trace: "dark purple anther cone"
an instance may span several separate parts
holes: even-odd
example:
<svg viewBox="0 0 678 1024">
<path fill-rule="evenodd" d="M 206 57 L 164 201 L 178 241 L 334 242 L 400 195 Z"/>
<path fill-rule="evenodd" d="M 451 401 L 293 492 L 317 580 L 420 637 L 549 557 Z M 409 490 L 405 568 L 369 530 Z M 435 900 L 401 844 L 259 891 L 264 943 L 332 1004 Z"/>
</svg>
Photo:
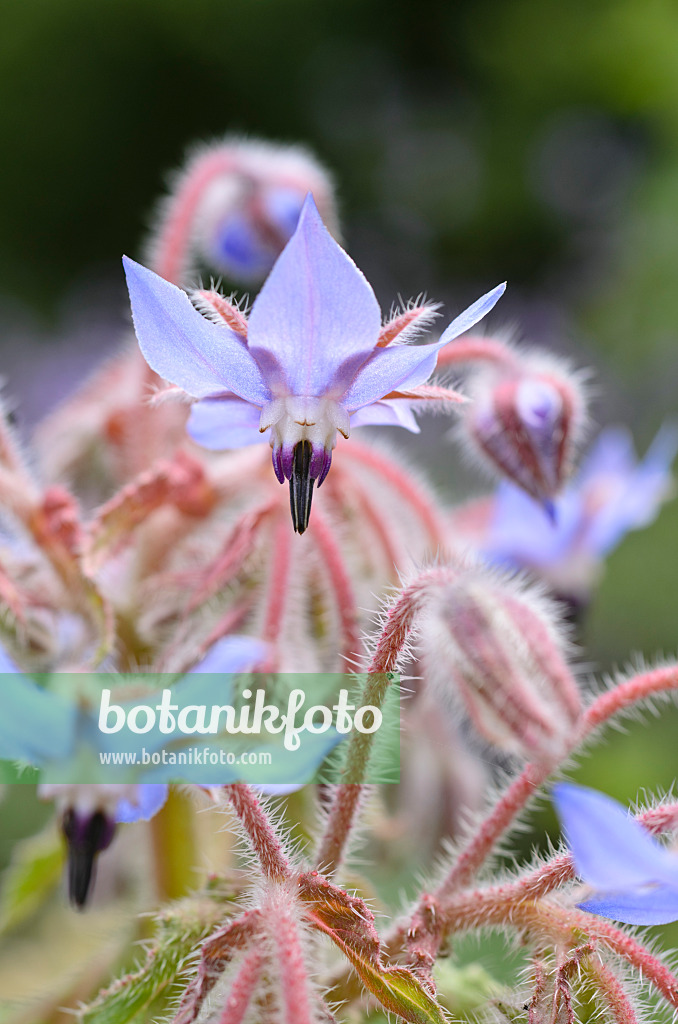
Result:
<svg viewBox="0 0 678 1024">
<path fill-rule="evenodd" d="M 310 517 L 313 489 L 316 478 L 311 476 L 312 462 L 312 447 L 310 441 L 300 441 L 295 445 L 292 472 L 289 480 L 291 513 L 295 532 L 303 534 L 308 526 Z"/>
<path fill-rule="evenodd" d="M 95 871 L 95 861 L 98 854 L 109 846 L 113 838 L 116 823 L 99 810 L 92 813 L 80 813 L 71 808 L 64 815 L 61 828 L 68 845 L 68 874 L 69 896 L 71 903 L 79 909 L 83 909 L 93 883 Z"/>
</svg>

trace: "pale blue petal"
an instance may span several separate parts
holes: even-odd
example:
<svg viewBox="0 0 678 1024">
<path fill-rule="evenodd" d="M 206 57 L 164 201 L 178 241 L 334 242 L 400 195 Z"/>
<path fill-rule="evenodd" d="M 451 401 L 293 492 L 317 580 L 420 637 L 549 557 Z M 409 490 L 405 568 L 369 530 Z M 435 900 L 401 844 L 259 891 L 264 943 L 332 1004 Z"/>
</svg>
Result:
<svg viewBox="0 0 678 1024">
<path fill-rule="evenodd" d="M 301 789 L 306 783 L 272 784 L 263 784 L 254 786 L 255 789 L 265 795 L 279 796 L 288 795 Z"/>
<path fill-rule="evenodd" d="M 581 460 L 579 472 L 577 476 L 578 482 L 586 484 L 594 480 L 602 474 L 607 475 L 611 474 L 624 476 L 632 472 L 635 467 L 636 460 L 631 433 L 626 427 L 609 427 L 601 431 L 585 456 Z"/>
<path fill-rule="evenodd" d="M 202 398 L 229 390 L 247 401 L 260 406 L 270 399 L 270 392 L 263 380 L 258 366 L 243 340 L 227 326 L 210 322 L 194 308 L 185 292 L 125 256 L 123 260 L 129 289 L 135 329 L 143 355 L 153 370 L 165 379 L 182 388 L 193 397 Z"/>
<path fill-rule="evenodd" d="M 678 889 L 664 885 L 659 885 L 652 888 L 603 893 L 586 900 L 576 905 L 582 910 L 628 924 L 645 925 L 660 925 L 678 920 Z"/>
<path fill-rule="evenodd" d="M 259 431 L 260 411 L 252 404 L 236 398 L 216 398 L 203 400 L 192 405 L 187 427 L 188 433 L 196 443 L 210 450 L 219 451 L 238 448 L 267 441 L 266 437 Z"/>
<path fill-rule="evenodd" d="M 371 425 L 385 425 L 402 427 L 414 433 L 420 433 L 420 428 L 410 406 L 406 400 L 398 399 L 377 402 L 363 408 L 352 414 L 350 423 L 352 427 L 357 427 Z"/>
<path fill-rule="evenodd" d="M 236 210 L 219 224 L 211 238 L 209 246 L 210 261 L 214 267 L 238 280 L 242 279 L 246 281 L 261 279 L 274 263 L 276 253 L 274 248 L 263 238 L 261 233 L 246 212 Z"/>
<path fill-rule="evenodd" d="M 42 688 L 22 674 L 10 674 L 6 672 L 0 675 L 0 760 L 24 760 L 38 767 L 48 760 L 64 758 L 69 753 L 73 745 L 76 719 L 76 710 L 73 704 Z"/>
<path fill-rule="evenodd" d="M 116 822 L 124 823 L 149 820 L 160 810 L 167 800 L 168 788 L 166 784 L 137 784 L 137 790 L 136 801 L 120 800 L 117 805 L 115 815 Z"/>
<path fill-rule="evenodd" d="M 495 305 L 506 289 L 506 281 L 482 296 L 453 320 L 443 333 L 440 340 L 444 344 L 448 343 L 471 328 L 483 318 Z"/>
<path fill-rule="evenodd" d="M 0 647 L 0 674 L 9 673 L 7 674 L 20 673 L 20 670 L 10 658 L 2 647 Z"/>
<path fill-rule="evenodd" d="M 483 555 L 491 561 L 519 566 L 545 569 L 559 562 L 578 541 L 581 533 L 581 500 L 572 488 L 555 500 L 555 522 L 546 514 L 543 507 L 519 488 L 505 480 L 497 488 L 492 505 L 492 513 L 485 542 L 482 547 Z"/>
<path fill-rule="evenodd" d="M 254 666 L 262 663 L 267 657 L 270 652 L 267 644 L 252 637 L 241 635 L 232 635 L 224 638 L 216 642 L 210 649 L 204 658 L 192 669 L 192 673 L 233 673 L 254 670 Z"/>
<path fill-rule="evenodd" d="M 376 346 L 381 325 L 380 310 L 372 289 L 360 271 L 327 231 L 309 193 L 304 204 L 297 229 L 280 256 L 255 301 L 248 322 L 249 347 L 262 367 L 269 383 L 283 385 L 290 394 L 316 396 L 324 394 L 347 362 L 353 367 L 352 374 Z"/>
<path fill-rule="evenodd" d="M 341 399 L 341 403 L 350 413 L 379 400 L 391 392 L 402 388 L 403 390 L 417 386 L 425 382 L 435 370 L 438 352 L 444 343 L 439 342 L 420 346 L 393 346 L 376 349 L 365 364 L 360 368 Z"/>
<path fill-rule="evenodd" d="M 657 843 L 639 823 L 618 803 L 609 797 L 590 789 L 567 784 L 558 784 L 553 790 L 555 804 L 580 877 L 596 889 L 605 890 L 633 888 L 660 882 L 678 887 L 678 860 Z"/>
<path fill-rule="evenodd" d="M 592 517 L 587 539 L 589 548 L 601 557 L 611 551 L 628 531 L 644 527 L 653 521 L 670 491 L 672 481 L 670 467 L 678 449 L 678 432 L 675 427 L 667 426 L 660 431 L 645 457 L 640 463 L 635 464 L 633 449 L 629 438 L 626 458 L 621 458 L 620 443 L 615 452 L 611 442 L 616 439 L 621 443 L 620 431 L 605 431 L 601 435 L 581 476 L 581 488 L 601 493 L 600 506 Z"/>
</svg>

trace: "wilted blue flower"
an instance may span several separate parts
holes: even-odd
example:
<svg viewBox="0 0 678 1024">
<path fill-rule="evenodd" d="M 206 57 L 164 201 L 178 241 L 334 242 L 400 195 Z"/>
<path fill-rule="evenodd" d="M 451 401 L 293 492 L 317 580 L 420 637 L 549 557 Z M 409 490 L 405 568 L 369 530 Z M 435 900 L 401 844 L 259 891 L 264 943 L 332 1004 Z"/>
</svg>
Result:
<svg viewBox="0 0 678 1024">
<path fill-rule="evenodd" d="M 502 284 L 473 304 L 450 324 L 438 342 L 424 345 L 379 344 L 381 314 L 374 292 L 360 271 L 326 230 L 310 195 L 306 198 L 296 231 L 279 258 L 251 308 L 246 339 L 227 326 L 204 318 L 181 290 L 133 261 L 124 259 L 135 327 L 143 355 L 154 371 L 200 401 L 193 408 L 188 430 L 199 444 L 219 450 L 253 442 L 267 430 L 273 453 L 273 467 L 279 481 L 289 480 L 294 528 L 301 533 L 308 525 L 313 485 L 321 485 L 329 469 L 337 432 L 348 438 L 350 426 L 385 420 L 404 426 L 401 417 L 381 401 L 396 392 L 401 394 L 424 383 L 435 369 L 439 349 L 479 321 L 495 304 L 506 287 Z"/>
<path fill-rule="evenodd" d="M 647 925 L 668 923 L 678 919 L 678 856 L 659 844 L 622 806 L 609 797 L 590 789 L 569 784 L 559 784 L 554 789 L 554 800 L 579 876 L 596 890 L 592 897 L 578 904 L 580 909 L 626 923 Z"/>
<path fill-rule="evenodd" d="M 629 531 L 643 527 L 653 521 L 662 503 L 670 493 L 672 482 L 670 467 L 678 447 L 678 429 L 668 426 L 661 430 L 642 461 L 636 462 L 631 435 L 623 428 L 609 428 L 600 433 L 576 477 L 555 500 L 553 518 L 546 515 L 542 507 L 521 489 L 506 481 L 500 485 L 491 504 L 487 526 L 480 543 L 484 555 L 493 561 L 535 571 L 560 593 L 575 598 L 585 598 L 596 576 L 601 562 Z"/>
</svg>

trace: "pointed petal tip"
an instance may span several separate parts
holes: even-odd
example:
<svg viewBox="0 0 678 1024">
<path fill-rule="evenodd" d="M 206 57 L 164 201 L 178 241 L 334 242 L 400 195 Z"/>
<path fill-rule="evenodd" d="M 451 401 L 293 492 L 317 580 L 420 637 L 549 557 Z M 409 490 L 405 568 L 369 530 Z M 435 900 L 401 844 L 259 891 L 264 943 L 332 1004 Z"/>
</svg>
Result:
<svg viewBox="0 0 678 1024">
<path fill-rule="evenodd" d="M 295 233 L 301 231 L 308 220 L 313 224 L 321 224 L 324 228 L 324 223 L 317 208 L 312 192 L 308 191 L 303 203 L 295 231 Z"/>
</svg>

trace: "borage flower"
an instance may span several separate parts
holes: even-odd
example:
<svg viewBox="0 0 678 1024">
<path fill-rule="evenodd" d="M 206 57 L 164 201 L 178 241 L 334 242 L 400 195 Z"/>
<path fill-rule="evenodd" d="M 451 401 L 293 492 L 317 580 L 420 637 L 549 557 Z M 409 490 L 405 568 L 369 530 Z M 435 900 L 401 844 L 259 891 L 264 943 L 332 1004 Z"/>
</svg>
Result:
<svg viewBox="0 0 678 1024">
<path fill-rule="evenodd" d="M 321 485 L 329 470 L 338 432 L 347 438 L 351 424 L 388 423 L 412 428 L 411 404 L 418 396 L 414 393 L 434 372 L 439 349 L 479 321 L 493 307 L 505 289 L 503 283 L 479 299 L 451 323 L 438 342 L 419 346 L 400 345 L 407 330 L 431 317 L 431 306 L 409 311 L 382 329 L 379 305 L 368 281 L 326 230 L 309 193 L 295 231 L 257 297 L 248 320 L 215 293 L 198 292 L 196 299 L 220 322 L 216 323 L 199 313 L 184 292 L 135 262 L 124 258 L 137 338 L 151 368 L 196 400 L 189 422 L 189 433 L 199 444 L 217 451 L 256 442 L 268 430 L 274 470 L 279 482 L 289 481 L 293 528 L 302 534 L 308 525 L 314 483 Z"/>
<path fill-rule="evenodd" d="M 477 542 L 484 555 L 492 561 L 513 567 L 530 569 L 539 575 L 560 595 L 578 603 L 585 602 L 600 573 L 603 560 L 621 541 L 627 532 L 645 527 L 655 519 L 663 502 L 671 495 L 673 484 L 670 467 L 678 449 L 678 426 L 667 425 L 661 429 L 643 460 L 636 461 L 631 436 L 625 428 L 608 428 L 599 435 L 576 477 L 554 501 L 555 518 L 551 519 L 544 515 L 542 508 L 523 491 L 508 481 L 501 484 L 492 500 L 484 530 Z"/>
<path fill-rule="evenodd" d="M 625 923 L 644 925 L 661 924 L 678 920 L 678 856 L 656 842 L 640 824 L 618 803 L 609 797 L 590 789 L 568 784 L 559 784 L 554 789 L 554 801 L 580 877 L 597 891 L 590 897 L 577 905 L 580 909 Z"/>
<path fill-rule="evenodd" d="M 80 752 L 103 741 L 94 712 L 83 709 L 77 701 L 42 687 L 19 669 L 0 646 L 0 760 L 21 761 L 34 765 L 55 777 L 72 777 Z M 62 833 L 68 847 L 68 885 L 71 902 L 78 908 L 84 907 L 93 882 L 97 856 L 110 846 L 118 824 L 149 820 L 161 809 L 167 798 L 168 788 L 165 783 L 62 783 L 42 782 L 38 788 L 38 796 L 56 803 Z M 183 692 L 187 699 L 201 699 L 200 678 L 207 677 L 207 692 L 230 693 L 230 677 L 260 664 L 266 656 L 266 645 L 252 637 L 231 635 L 218 641 L 175 689 L 175 695 Z M 153 743 L 145 734 L 145 744 L 153 750 Z M 160 735 L 156 741 L 156 747 L 168 737 Z"/>
</svg>

